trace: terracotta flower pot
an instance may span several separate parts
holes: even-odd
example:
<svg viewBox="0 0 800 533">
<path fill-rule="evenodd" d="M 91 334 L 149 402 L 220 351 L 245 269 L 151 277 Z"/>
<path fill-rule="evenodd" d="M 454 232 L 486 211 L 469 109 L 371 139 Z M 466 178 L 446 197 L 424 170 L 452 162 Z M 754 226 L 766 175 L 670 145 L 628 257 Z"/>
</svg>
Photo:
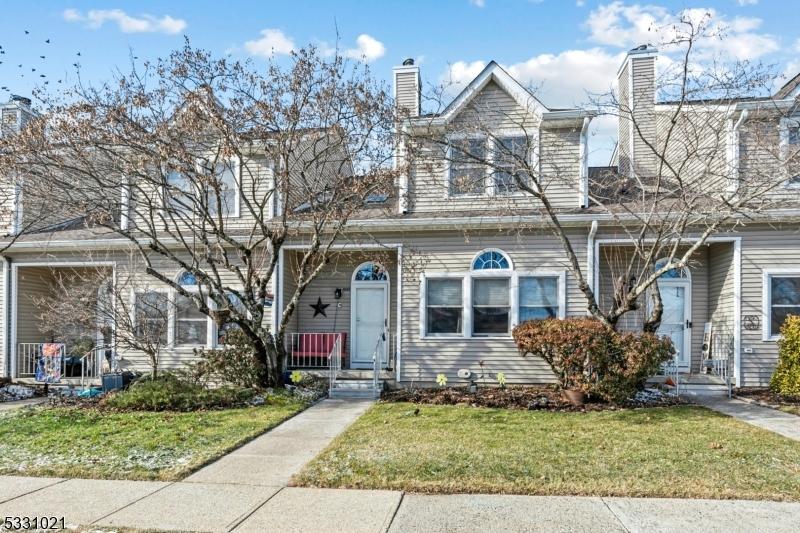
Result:
<svg viewBox="0 0 800 533">
<path fill-rule="evenodd" d="M 566 389 L 561 392 L 567 401 L 574 406 L 579 407 L 584 405 L 585 401 L 585 393 L 580 390 L 570 389 Z"/>
</svg>

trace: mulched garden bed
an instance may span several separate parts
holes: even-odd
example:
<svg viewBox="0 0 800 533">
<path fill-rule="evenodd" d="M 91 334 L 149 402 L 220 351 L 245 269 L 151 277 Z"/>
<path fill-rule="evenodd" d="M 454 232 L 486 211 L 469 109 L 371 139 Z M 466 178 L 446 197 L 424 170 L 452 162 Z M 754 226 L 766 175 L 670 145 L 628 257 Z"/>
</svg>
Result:
<svg viewBox="0 0 800 533">
<path fill-rule="evenodd" d="M 617 405 L 594 401 L 590 398 L 584 406 L 576 407 L 563 398 L 561 391 L 551 386 L 508 386 L 504 388 L 490 387 L 479 387 L 477 392 L 469 392 L 468 387 L 430 388 L 418 388 L 394 390 L 382 393 L 382 400 L 389 402 L 407 402 L 436 405 L 463 405 L 476 407 L 573 412 L 616 410 L 622 408 L 636 408 L 681 405 L 687 403 L 679 398 L 651 388 L 639 393 L 637 397 Z"/>
<path fill-rule="evenodd" d="M 744 387 L 736 389 L 735 396 L 744 399 L 751 400 L 769 407 L 779 409 L 782 407 L 787 408 L 796 414 L 800 414 L 800 397 L 789 397 L 780 395 L 775 393 L 768 388 L 762 387 Z"/>
</svg>

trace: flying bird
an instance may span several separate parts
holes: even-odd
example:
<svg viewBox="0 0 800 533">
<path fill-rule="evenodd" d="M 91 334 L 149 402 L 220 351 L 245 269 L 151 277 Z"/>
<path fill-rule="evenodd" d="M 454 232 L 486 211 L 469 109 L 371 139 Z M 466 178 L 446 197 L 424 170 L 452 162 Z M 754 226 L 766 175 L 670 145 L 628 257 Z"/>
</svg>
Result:
<svg viewBox="0 0 800 533">
<path fill-rule="evenodd" d="M 80 67 L 79 66 L 79 64 L 77 63 L 73 63 L 73 66 L 76 68 Z"/>
<path fill-rule="evenodd" d="M 45 78 L 46 76 L 47 75 L 41 74 L 40 73 L 40 77 Z"/>
<path fill-rule="evenodd" d="M 50 44 L 50 39 L 46 39 L 48 40 L 45 40 L 45 43 Z"/>
<path fill-rule="evenodd" d="M 30 33 L 29 30 L 24 30 L 24 32 L 26 35 Z"/>
<path fill-rule="evenodd" d="M 45 56 L 43 55 L 40 56 L 41 59 L 45 59 Z"/>
<path fill-rule="evenodd" d="M 79 50 L 76 55 L 79 56 L 81 56 L 81 52 Z"/>
</svg>

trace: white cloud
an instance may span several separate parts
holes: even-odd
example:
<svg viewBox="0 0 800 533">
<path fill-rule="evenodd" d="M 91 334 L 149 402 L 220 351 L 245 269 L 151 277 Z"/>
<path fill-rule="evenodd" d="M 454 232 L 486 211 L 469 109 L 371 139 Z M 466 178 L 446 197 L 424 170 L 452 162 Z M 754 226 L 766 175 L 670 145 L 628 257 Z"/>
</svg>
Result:
<svg viewBox="0 0 800 533">
<path fill-rule="evenodd" d="M 115 22 L 122 33 L 154 33 L 177 34 L 185 30 L 188 24 L 185 20 L 174 18 L 168 15 L 158 17 L 146 14 L 139 15 L 138 17 L 132 16 L 120 9 L 100 10 L 89 10 L 85 15 L 72 7 L 63 11 L 62 18 L 68 22 L 84 22 L 87 28 L 96 29 L 100 28 L 107 22 Z"/>
<path fill-rule="evenodd" d="M 612 53 L 596 47 L 584 50 L 569 50 L 556 54 L 540 54 L 522 62 L 503 66 L 512 76 L 524 85 L 533 87 L 538 98 L 548 107 L 568 107 L 587 102 L 587 93 L 601 94 L 607 92 L 614 86 L 617 69 L 624 59 L 624 53 Z M 456 61 L 440 77 L 441 83 L 453 85 L 451 91 L 459 90 L 477 76 L 486 65 L 485 61 L 477 60 L 472 62 L 464 61 Z"/>
<path fill-rule="evenodd" d="M 576 6 L 579 7 L 584 7 L 585 5 L 585 0 L 576 0 Z"/>
<path fill-rule="evenodd" d="M 738 17 L 729 18 L 711 8 L 696 8 L 686 9 L 679 13 L 673 13 L 662 6 L 652 5 L 628 4 L 619 0 L 603 5 L 592 10 L 584 25 L 589 31 L 589 40 L 602 45 L 628 48 L 647 43 L 660 45 L 668 50 L 668 43 L 673 42 L 681 27 L 680 18 L 684 17 L 694 22 L 706 21 L 708 33 L 714 36 L 697 41 L 697 49 L 700 54 L 707 56 L 715 53 L 739 60 L 749 60 L 756 59 L 779 49 L 778 41 L 771 35 L 756 31 L 761 27 L 763 20 L 753 17 Z"/>
<path fill-rule="evenodd" d="M 738 0 L 738 4 L 741 6 L 754 5 L 758 4 L 758 0 Z"/>
<path fill-rule="evenodd" d="M 481 8 L 485 7 L 485 0 L 469 0 L 469 3 L 474 6 Z"/>
<path fill-rule="evenodd" d="M 372 61 L 381 57 L 384 55 L 386 50 L 384 44 L 368 34 L 360 34 L 356 40 L 356 48 L 351 48 L 346 50 L 344 55 L 354 59 L 363 59 L 367 61 Z"/>
<path fill-rule="evenodd" d="M 265 57 L 271 57 L 276 54 L 281 55 L 287 55 L 295 50 L 295 45 L 291 38 L 287 37 L 280 29 L 265 29 L 260 32 L 261 37 L 255 40 L 249 40 L 244 43 L 245 50 L 251 55 Z"/>
</svg>

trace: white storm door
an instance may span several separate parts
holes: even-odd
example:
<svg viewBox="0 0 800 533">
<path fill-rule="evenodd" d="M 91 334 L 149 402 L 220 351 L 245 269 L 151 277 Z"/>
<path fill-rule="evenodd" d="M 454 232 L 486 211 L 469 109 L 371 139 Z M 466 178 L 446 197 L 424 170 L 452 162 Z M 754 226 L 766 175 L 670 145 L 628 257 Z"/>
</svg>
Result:
<svg viewBox="0 0 800 533">
<path fill-rule="evenodd" d="M 377 347 L 379 357 L 382 362 L 386 362 L 387 342 L 380 336 L 385 335 L 387 327 L 387 304 L 388 290 L 386 285 L 377 285 L 370 283 L 364 286 L 353 286 L 353 292 L 351 362 L 352 368 L 373 368 L 372 356 Z"/>
<path fill-rule="evenodd" d="M 658 282 L 663 306 L 663 312 L 661 324 L 658 330 L 658 334 L 672 339 L 676 352 L 676 362 L 679 368 L 688 371 L 690 366 L 691 346 L 691 329 L 690 280 L 662 280 Z"/>
</svg>

